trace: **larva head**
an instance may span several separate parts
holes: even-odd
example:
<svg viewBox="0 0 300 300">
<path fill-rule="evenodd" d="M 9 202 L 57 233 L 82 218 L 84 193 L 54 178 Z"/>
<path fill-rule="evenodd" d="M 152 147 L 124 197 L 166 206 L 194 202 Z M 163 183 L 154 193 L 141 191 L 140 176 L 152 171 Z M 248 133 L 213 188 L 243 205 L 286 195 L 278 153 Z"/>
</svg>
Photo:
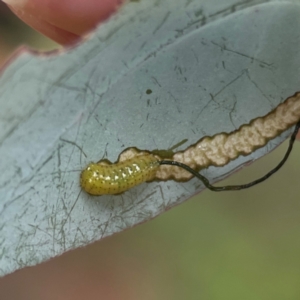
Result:
<svg viewBox="0 0 300 300">
<path fill-rule="evenodd" d="M 99 171 L 99 165 L 94 163 L 90 163 L 81 173 L 80 184 L 82 188 L 83 189 L 88 193 L 94 195 L 101 195 L 105 194 L 105 190 L 104 192 L 99 194 L 99 185 L 100 187 L 100 193 L 101 191 L 101 175 Z"/>
</svg>

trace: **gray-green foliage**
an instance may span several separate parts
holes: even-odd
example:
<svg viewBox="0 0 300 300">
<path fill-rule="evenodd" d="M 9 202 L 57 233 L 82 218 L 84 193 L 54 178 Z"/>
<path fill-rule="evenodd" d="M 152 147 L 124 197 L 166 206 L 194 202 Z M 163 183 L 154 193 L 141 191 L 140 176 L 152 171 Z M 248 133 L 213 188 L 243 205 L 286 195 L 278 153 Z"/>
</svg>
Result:
<svg viewBox="0 0 300 300">
<path fill-rule="evenodd" d="M 1 253 L 0 274 L 6 274 L 25 266 L 34 265 L 71 249 L 82 246 L 152 218 L 202 190 L 203 186 L 195 178 L 188 183 L 164 182 L 145 183 L 119 196 L 90 197 L 79 190 L 79 172 L 89 161 L 97 161 L 103 157 L 115 162 L 121 151 L 131 146 L 149 150 L 169 148 L 185 139 L 189 140 L 176 150 L 182 150 L 202 137 L 224 131 L 229 132 L 256 117 L 267 113 L 285 99 L 299 89 L 300 7 L 297 1 L 235 1 L 188 0 L 184 1 L 149 0 L 128 3 L 111 19 L 100 27 L 91 40 L 61 55 L 38 56 L 24 50 L 4 71 L 0 79 L 0 235 Z M 210 168 L 202 173 L 213 182 L 219 180 L 245 163 L 256 159 L 272 150 L 288 136 L 287 132 L 248 157 L 241 157 L 222 168 Z"/>
</svg>

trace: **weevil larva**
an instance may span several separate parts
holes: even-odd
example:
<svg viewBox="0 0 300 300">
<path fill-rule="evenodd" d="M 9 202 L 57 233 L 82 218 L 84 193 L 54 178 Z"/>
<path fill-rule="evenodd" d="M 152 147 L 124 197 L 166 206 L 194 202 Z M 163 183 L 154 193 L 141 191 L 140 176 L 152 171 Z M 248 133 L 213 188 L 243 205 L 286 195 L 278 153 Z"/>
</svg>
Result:
<svg viewBox="0 0 300 300">
<path fill-rule="evenodd" d="M 87 167 L 81 174 L 81 187 L 87 192 L 92 195 L 115 194 L 119 194 L 143 182 L 154 180 L 156 172 L 159 165 L 160 158 L 150 153 L 146 153 L 132 158 L 125 161 L 113 164 L 101 163 L 90 163 Z"/>
</svg>

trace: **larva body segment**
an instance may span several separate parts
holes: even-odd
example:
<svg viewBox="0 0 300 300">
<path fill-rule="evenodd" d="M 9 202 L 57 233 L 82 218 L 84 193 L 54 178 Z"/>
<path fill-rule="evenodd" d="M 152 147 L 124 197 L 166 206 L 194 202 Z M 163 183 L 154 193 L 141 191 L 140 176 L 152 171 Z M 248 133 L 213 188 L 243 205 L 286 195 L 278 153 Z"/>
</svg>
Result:
<svg viewBox="0 0 300 300">
<path fill-rule="evenodd" d="M 128 190 L 129 189 L 146 181 L 150 181 L 154 179 L 157 169 L 159 166 L 159 158 L 149 153 L 143 153 L 143 154 L 124 161 L 113 164 L 101 163 L 90 163 L 83 172 L 82 170 L 80 183 L 82 188 L 88 193 L 94 195 L 114 194 L 118 194 Z"/>
</svg>

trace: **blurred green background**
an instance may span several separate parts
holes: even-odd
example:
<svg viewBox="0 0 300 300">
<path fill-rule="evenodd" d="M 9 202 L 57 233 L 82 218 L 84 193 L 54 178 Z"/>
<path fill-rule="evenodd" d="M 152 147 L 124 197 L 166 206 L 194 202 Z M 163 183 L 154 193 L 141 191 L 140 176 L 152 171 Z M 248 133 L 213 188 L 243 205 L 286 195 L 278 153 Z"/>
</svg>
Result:
<svg viewBox="0 0 300 300">
<path fill-rule="evenodd" d="M 206 191 L 151 221 L 84 248 L 73 251 L 36 267 L 24 269 L 0 279 L 0 299 L 58 299 L 71 300 L 84 299 L 140 299 L 144 300 L 153 299 L 196 299 L 211 300 L 228 299 L 233 300 L 262 299 L 300 299 L 300 205 L 299 201 L 300 183 L 300 162 L 299 158 L 300 144 L 296 143 L 292 156 L 282 170 L 264 183 L 245 191 L 217 193 Z M 0 1 L 0 61 L 2 65 L 18 46 L 25 44 L 38 49 L 50 49 L 58 46 L 30 29 L 10 13 L 4 4 Z M 221 183 L 222 185 L 245 183 L 261 176 L 278 163 L 287 148 L 286 142 L 275 151 Z"/>
</svg>

